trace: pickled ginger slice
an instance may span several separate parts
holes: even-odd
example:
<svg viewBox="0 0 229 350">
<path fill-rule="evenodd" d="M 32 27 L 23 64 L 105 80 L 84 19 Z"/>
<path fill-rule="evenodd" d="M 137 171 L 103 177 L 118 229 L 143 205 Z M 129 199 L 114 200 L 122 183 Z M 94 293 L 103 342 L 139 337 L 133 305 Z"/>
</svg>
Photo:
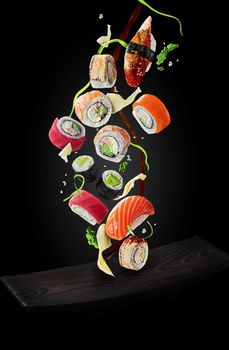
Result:
<svg viewBox="0 0 229 350">
<path fill-rule="evenodd" d="M 58 156 L 60 156 L 67 164 L 68 162 L 68 157 L 72 152 L 72 147 L 70 142 L 59 152 Z"/>
<path fill-rule="evenodd" d="M 100 270 L 109 275 L 114 277 L 114 276 L 111 270 L 104 259 L 102 255 L 102 252 L 111 246 L 111 242 L 110 238 L 106 235 L 106 226 L 105 224 L 101 224 L 98 229 L 96 237 L 97 239 L 99 251 L 97 263 L 97 267 L 98 266 Z"/>
<path fill-rule="evenodd" d="M 112 114 L 114 114 L 120 111 L 124 108 L 132 103 L 134 103 L 133 102 L 138 94 L 141 93 L 142 90 L 138 87 L 127 99 L 125 99 L 120 95 L 116 93 L 107 93 L 106 95 L 110 101 L 112 105 Z"/>
</svg>

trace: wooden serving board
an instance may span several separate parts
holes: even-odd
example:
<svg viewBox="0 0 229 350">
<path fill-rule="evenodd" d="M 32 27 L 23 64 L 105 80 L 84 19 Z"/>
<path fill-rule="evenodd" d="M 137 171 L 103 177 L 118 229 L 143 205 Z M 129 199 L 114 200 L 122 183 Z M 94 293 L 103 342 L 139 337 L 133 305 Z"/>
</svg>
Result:
<svg viewBox="0 0 229 350">
<path fill-rule="evenodd" d="M 155 295 L 162 295 L 166 290 L 168 294 L 172 290 L 179 290 L 205 278 L 222 270 L 229 267 L 229 255 L 197 236 L 191 238 L 156 248 L 150 251 L 149 259 L 145 268 L 138 272 L 127 270 L 120 267 L 117 258 L 109 260 L 109 264 L 115 274 L 115 278 L 106 275 L 97 268 L 96 262 L 92 263 L 21 275 L 1 277 L 1 281 L 23 307 L 32 310 L 73 305 L 80 307 L 85 304 L 132 295 L 146 291 Z"/>
</svg>

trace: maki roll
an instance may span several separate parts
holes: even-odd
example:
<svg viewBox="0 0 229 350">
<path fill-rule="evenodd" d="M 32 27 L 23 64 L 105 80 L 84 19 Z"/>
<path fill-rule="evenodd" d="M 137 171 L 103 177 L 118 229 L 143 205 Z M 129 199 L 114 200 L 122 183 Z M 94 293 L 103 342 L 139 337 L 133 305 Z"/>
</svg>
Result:
<svg viewBox="0 0 229 350">
<path fill-rule="evenodd" d="M 116 82 L 117 77 L 117 73 L 116 66 L 114 60 L 114 59 L 111 55 L 107 54 L 102 54 L 104 55 L 94 55 L 91 60 L 90 62 L 89 71 L 91 86 L 94 88 L 102 89 L 103 88 L 110 88 L 114 86 Z"/>
<path fill-rule="evenodd" d="M 73 212 L 81 217 L 92 225 L 100 224 L 106 216 L 108 213 L 108 208 L 96 197 L 87 191 L 83 190 L 82 190 L 78 193 L 74 194 L 74 195 L 69 201 L 69 205 L 71 209 Z"/>
<path fill-rule="evenodd" d="M 123 187 L 123 179 L 121 175 L 117 172 L 113 170 L 108 170 L 104 172 L 103 172 L 102 176 L 98 182 L 96 186 L 98 192 L 103 198 L 108 199 L 113 199 L 117 197 L 121 192 Z"/>
<path fill-rule="evenodd" d="M 57 118 L 56 118 L 53 123 L 50 129 L 49 134 L 49 138 L 53 145 L 60 149 L 62 149 L 69 143 L 71 143 L 72 151 L 76 151 L 80 149 L 83 145 L 85 143 L 86 139 L 85 135 L 86 133 L 84 126 L 75 120 L 69 117 L 63 117 L 59 119 Z"/>
<path fill-rule="evenodd" d="M 130 137 L 127 131 L 120 127 L 113 125 L 107 125 L 98 131 L 94 139 L 94 141 L 96 152 L 100 157 L 113 162 L 119 163 L 125 156 L 131 141 Z"/>
<path fill-rule="evenodd" d="M 165 105 L 160 99 L 153 95 L 149 94 L 145 94 L 140 97 L 133 105 L 133 115 L 139 124 L 146 133 L 151 134 L 158 133 L 168 126 L 170 123 L 170 115 Z"/>
<path fill-rule="evenodd" d="M 94 159 L 91 156 L 87 155 L 83 155 L 78 157 L 72 162 L 72 167 L 75 172 L 79 174 L 82 174 L 87 182 L 91 182 L 95 180 L 97 176 L 97 170 L 94 163 Z"/>
<path fill-rule="evenodd" d="M 148 258 L 148 251 L 149 251 L 147 242 L 143 239 L 135 236 L 131 236 L 124 240 L 120 247 L 119 252 L 119 259 L 120 265 L 124 267 L 125 268 L 133 270 L 140 270 L 145 264 Z"/>
<path fill-rule="evenodd" d="M 75 107 L 75 112 L 80 121 L 85 125 L 90 127 L 97 128 L 102 126 L 107 123 L 111 116 L 112 112 L 112 105 L 109 99 L 101 92 L 96 90 L 92 91 L 86 93 L 82 95 L 76 100 Z"/>
</svg>

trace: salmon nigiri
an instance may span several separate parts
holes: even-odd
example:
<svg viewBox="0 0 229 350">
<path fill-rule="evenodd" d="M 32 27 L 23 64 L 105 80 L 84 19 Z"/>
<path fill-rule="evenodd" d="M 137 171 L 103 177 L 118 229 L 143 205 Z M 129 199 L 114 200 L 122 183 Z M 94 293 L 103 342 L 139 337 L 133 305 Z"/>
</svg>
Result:
<svg viewBox="0 0 229 350">
<path fill-rule="evenodd" d="M 110 213 L 107 220 L 106 225 L 106 233 L 109 237 L 117 240 L 121 240 L 127 235 L 128 231 L 127 225 L 130 225 L 132 229 L 134 229 L 143 223 L 149 215 L 154 215 L 155 211 L 153 205 L 149 200 L 142 196 L 128 196 L 119 202 L 113 209 Z"/>
<path fill-rule="evenodd" d="M 149 16 L 142 25 L 137 32 L 128 45 L 126 51 L 124 59 L 124 71 L 127 84 L 133 87 L 137 87 L 141 82 L 144 75 L 149 69 L 151 65 L 154 55 L 156 48 L 156 42 L 151 32 L 151 24 L 152 18 Z"/>
<path fill-rule="evenodd" d="M 137 101 L 133 103 L 133 114 L 136 120 L 146 133 L 151 134 L 158 133 L 168 126 L 170 123 L 170 115 L 166 107 L 162 101 L 157 97 L 153 95 L 149 94 L 145 94 L 140 97 Z"/>
</svg>

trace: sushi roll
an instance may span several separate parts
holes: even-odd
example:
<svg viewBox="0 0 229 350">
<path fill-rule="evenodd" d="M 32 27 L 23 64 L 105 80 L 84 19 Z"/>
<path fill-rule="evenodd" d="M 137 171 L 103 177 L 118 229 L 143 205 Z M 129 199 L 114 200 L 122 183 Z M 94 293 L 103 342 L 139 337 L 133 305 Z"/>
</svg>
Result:
<svg viewBox="0 0 229 350">
<path fill-rule="evenodd" d="M 133 230 L 143 223 L 149 215 L 154 215 L 155 211 L 153 205 L 149 200 L 142 196 L 128 196 L 119 202 L 112 210 L 109 215 L 107 219 L 106 226 L 106 233 L 111 239 L 121 240 L 128 234 L 128 230 L 127 225 L 131 226 Z"/>
<path fill-rule="evenodd" d="M 57 147 L 57 148 L 62 149 L 69 143 L 71 143 L 72 151 L 76 151 L 80 149 L 86 141 L 86 136 L 85 138 L 86 132 L 84 126 L 80 124 L 80 123 L 73 119 L 68 117 L 63 117 L 59 119 L 57 118 L 56 118 L 53 123 L 50 129 L 49 134 L 49 138 L 52 144 Z"/>
<path fill-rule="evenodd" d="M 142 25 L 139 29 L 136 34 L 128 45 L 125 53 L 124 60 L 124 71 L 127 84 L 132 87 L 137 87 L 141 82 L 146 72 L 150 69 L 154 56 L 156 49 L 156 42 L 151 32 L 151 24 L 152 18 L 149 16 Z"/>
<path fill-rule="evenodd" d="M 94 55 L 91 60 L 90 62 L 89 71 L 91 86 L 96 89 L 109 88 L 113 87 L 115 85 L 117 77 L 117 73 L 116 66 L 114 60 L 114 59 L 111 55 L 107 54 L 103 54 L 101 55 Z"/>
<path fill-rule="evenodd" d="M 87 155 L 83 155 L 78 157 L 72 162 L 72 167 L 75 172 L 84 176 L 86 182 L 91 182 L 95 180 L 97 176 L 97 170 L 94 163 L 94 159 L 91 156 Z"/>
<path fill-rule="evenodd" d="M 139 124 L 146 133 L 151 134 L 158 133 L 168 126 L 170 123 L 170 115 L 167 109 L 161 100 L 155 96 L 150 94 L 145 94 L 140 97 L 137 101 L 133 103 L 133 115 Z"/>
<path fill-rule="evenodd" d="M 98 192 L 103 198 L 108 199 L 112 199 L 117 198 L 118 195 L 122 192 L 123 186 L 123 179 L 121 175 L 117 172 L 113 170 L 106 170 L 102 175 L 96 186 Z"/>
<path fill-rule="evenodd" d="M 118 163 L 125 157 L 127 151 L 131 141 L 130 137 L 127 131 L 120 127 L 113 125 L 107 125 L 98 131 L 94 139 L 94 141 L 96 152 L 99 156 L 107 160 Z"/>
<path fill-rule="evenodd" d="M 75 107 L 75 112 L 80 121 L 85 125 L 90 127 L 97 128 L 102 126 L 108 122 L 111 116 L 112 112 L 112 105 L 109 99 L 101 92 L 96 90 L 92 91 L 86 93 L 82 95 L 76 100 Z"/>
<path fill-rule="evenodd" d="M 74 195 L 69 201 L 69 205 L 71 209 L 73 212 L 81 217 L 92 225 L 100 224 L 106 216 L 108 213 L 108 208 L 96 197 L 90 193 L 84 190 L 82 190 L 78 193 L 74 194 Z"/>
<path fill-rule="evenodd" d="M 135 236 L 131 236 L 131 237 L 126 238 L 121 245 L 119 251 L 119 261 L 121 266 L 128 269 L 135 270 L 139 270 L 145 265 L 148 258 L 148 251 L 149 251 L 147 242 L 143 239 Z"/>
</svg>

